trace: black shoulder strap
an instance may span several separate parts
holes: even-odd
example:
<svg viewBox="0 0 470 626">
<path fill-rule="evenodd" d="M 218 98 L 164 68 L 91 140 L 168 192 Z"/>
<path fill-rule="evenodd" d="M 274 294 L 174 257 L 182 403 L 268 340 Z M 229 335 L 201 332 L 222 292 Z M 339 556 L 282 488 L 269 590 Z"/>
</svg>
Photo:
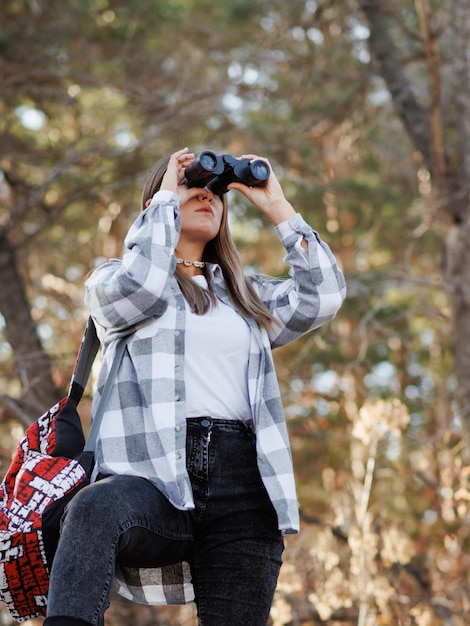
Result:
<svg viewBox="0 0 470 626">
<path fill-rule="evenodd" d="M 84 392 L 91 370 L 94 361 L 100 347 L 100 342 L 98 338 L 95 325 L 92 318 L 89 316 L 86 326 L 76 360 L 69 388 L 68 396 L 78 405 Z"/>
<path fill-rule="evenodd" d="M 98 338 L 95 325 L 93 320 L 90 315 L 87 323 L 77 357 L 75 367 L 72 376 L 68 395 L 77 405 L 81 398 L 85 389 L 95 357 L 100 347 L 100 342 Z M 100 399 L 85 446 L 84 451 L 89 451 L 94 449 L 101 422 L 120 363 L 126 347 L 129 336 L 125 336 L 119 340 L 113 362 Z"/>
</svg>

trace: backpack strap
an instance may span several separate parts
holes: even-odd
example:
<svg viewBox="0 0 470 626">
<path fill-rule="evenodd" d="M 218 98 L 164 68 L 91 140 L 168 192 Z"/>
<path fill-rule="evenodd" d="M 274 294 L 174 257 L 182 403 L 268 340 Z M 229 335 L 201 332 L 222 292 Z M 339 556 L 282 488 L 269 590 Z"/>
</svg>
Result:
<svg viewBox="0 0 470 626">
<path fill-rule="evenodd" d="M 80 401 L 86 386 L 94 360 L 100 347 L 100 342 L 98 338 L 95 325 L 91 315 L 88 319 L 76 360 L 74 369 L 70 383 L 68 397 L 72 399 L 77 406 Z"/>
<path fill-rule="evenodd" d="M 88 319 L 76 361 L 70 384 L 68 396 L 78 405 L 86 387 L 93 363 L 100 347 L 100 342 L 96 330 L 95 324 L 91 316 Z M 92 423 L 85 446 L 83 451 L 92 451 L 94 449 L 105 408 L 110 396 L 111 390 L 129 338 L 129 334 L 121 338 L 117 344 L 115 356 L 109 373 L 94 417 Z"/>
</svg>

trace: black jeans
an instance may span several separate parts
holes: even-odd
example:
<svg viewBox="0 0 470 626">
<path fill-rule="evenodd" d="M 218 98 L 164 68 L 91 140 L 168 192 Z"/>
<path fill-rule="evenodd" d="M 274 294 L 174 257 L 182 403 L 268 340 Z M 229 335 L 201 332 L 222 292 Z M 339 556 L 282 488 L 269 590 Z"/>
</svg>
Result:
<svg viewBox="0 0 470 626">
<path fill-rule="evenodd" d="M 277 527 L 277 517 L 263 485 L 256 462 L 256 446 L 254 434 L 246 424 L 229 420 L 214 420 L 210 418 L 193 418 L 188 420 L 187 445 L 187 466 L 191 481 L 196 507 L 194 511 L 178 511 L 148 480 L 130 476 L 109 476 L 83 489 L 72 501 L 66 515 L 58 548 L 52 569 L 47 616 L 44 626 L 64 626 L 77 623 L 67 618 L 76 618 L 90 624 L 100 624 L 109 602 L 116 559 L 125 566 L 155 567 L 184 560 L 190 563 L 200 626 L 266 626 L 281 563 L 283 539 Z"/>
</svg>

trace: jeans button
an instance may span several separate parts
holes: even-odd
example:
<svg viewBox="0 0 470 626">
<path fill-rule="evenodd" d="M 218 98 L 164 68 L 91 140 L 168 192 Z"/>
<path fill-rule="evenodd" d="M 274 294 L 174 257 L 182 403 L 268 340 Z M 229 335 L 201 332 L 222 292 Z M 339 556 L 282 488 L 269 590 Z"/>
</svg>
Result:
<svg viewBox="0 0 470 626">
<path fill-rule="evenodd" d="M 205 428 L 207 428 L 211 426 L 211 420 L 205 418 L 199 423 Z"/>
</svg>

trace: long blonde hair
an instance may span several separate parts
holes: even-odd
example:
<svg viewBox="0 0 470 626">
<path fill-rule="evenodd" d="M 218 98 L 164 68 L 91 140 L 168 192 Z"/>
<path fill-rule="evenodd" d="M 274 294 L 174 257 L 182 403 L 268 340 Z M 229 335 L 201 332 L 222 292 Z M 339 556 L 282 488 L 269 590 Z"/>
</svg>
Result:
<svg viewBox="0 0 470 626">
<path fill-rule="evenodd" d="M 228 294 L 233 305 L 243 317 L 252 317 L 261 327 L 268 329 L 275 319 L 262 302 L 244 273 L 242 263 L 230 233 L 228 224 L 226 195 L 222 195 L 223 211 L 220 229 L 216 236 L 206 244 L 203 254 L 202 261 L 210 263 L 217 263 L 221 268 Z M 211 275 L 206 266 L 202 270 L 207 280 L 209 288 L 208 292 L 187 276 L 176 266 L 175 276 L 185 298 L 190 305 L 193 312 L 199 315 L 206 313 L 216 300 L 212 285 Z M 157 162 L 149 174 L 143 189 L 142 200 L 142 210 L 146 208 L 146 204 L 160 188 L 163 177 L 167 169 L 170 156 L 166 156 Z"/>
</svg>

